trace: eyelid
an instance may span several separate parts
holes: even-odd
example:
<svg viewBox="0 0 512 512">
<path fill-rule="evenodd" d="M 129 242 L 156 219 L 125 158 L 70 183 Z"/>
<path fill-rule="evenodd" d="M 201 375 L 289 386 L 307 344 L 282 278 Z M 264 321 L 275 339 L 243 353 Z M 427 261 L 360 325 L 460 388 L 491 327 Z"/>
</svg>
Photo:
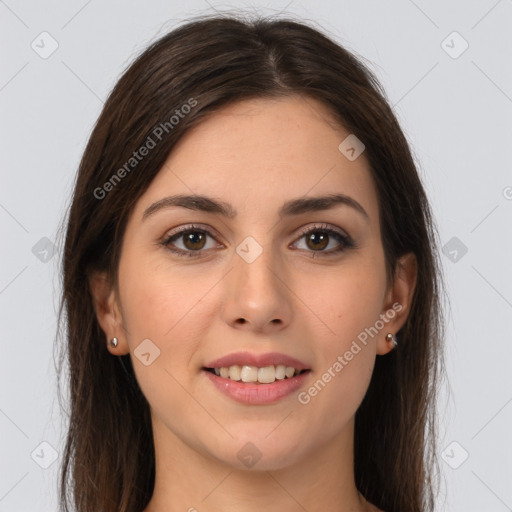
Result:
<svg viewBox="0 0 512 512">
<path fill-rule="evenodd" d="M 310 233 L 318 231 L 337 236 L 341 241 L 338 248 L 327 251 L 308 251 L 314 258 L 315 254 L 326 257 L 340 253 L 348 249 L 358 247 L 349 234 L 342 230 L 333 226 L 323 223 L 320 224 L 308 225 L 299 228 L 299 233 L 295 236 L 293 244 L 297 244 L 304 236 Z M 208 250 L 186 251 L 176 248 L 171 248 L 170 241 L 174 238 L 178 238 L 182 234 L 194 231 L 199 231 L 210 237 L 220 243 L 218 238 L 222 238 L 214 228 L 201 224 L 194 224 L 196 223 L 181 226 L 170 232 L 166 233 L 159 243 L 172 252 L 181 256 L 194 256 L 199 257 L 203 253 L 208 252 Z"/>
<path fill-rule="evenodd" d="M 321 232 L 326 233 L 330 236 L 338 239 L 339 246 L 337 248 L 326 251 L 308 251 L 313 258 L 316 255 L 327 257 L 333 255 L 337 255 L 349 249 L 356 249 L 358 246 L 351 236 L 345 231 L 325 223 L 321 223 L 320 225 L 311 225 L 301 228 L 299 235 L 293 243 L 293 245 L 297 244 L 305 235 L 316 232 Z"/>
<path fill-rule="evenodd" d="M 340 236 L 349 240 L 351 240 L 351 237 L 345 231 L 331 225 L 324 223 L 319 224 L 321 225 L 314 224 L 313 226 L 309 225 L 299 228 L 300 229 L 299 233 L 300 237 L 315 231 L 323 231 L 335 233 Z"/>
<path fill-rule="evenodd" d="M 174 230 L 168 231 L 162 238 L 163 242 L 183 233 L 186 233 L 190 231 L 199 231 L 205 233 L 213 238 L 222 238 L 222 236 L 213 228 L 209 226 L 195 223 L 184 225 L 179 227 Z"/>
</svg>

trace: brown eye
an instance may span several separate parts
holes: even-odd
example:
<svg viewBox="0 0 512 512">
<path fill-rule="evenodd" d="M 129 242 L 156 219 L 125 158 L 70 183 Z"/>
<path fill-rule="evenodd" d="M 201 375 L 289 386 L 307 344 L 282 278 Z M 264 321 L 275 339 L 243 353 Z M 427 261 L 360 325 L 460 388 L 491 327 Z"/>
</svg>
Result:
<svg viewBox="0 0 512 512">
<path fill-rule="evenodd" d="M 186 248 L 192 250 L 198 250 L 204 248 L 206 238 L 203 232 L 193 231 L 191 232 L 187 232 L 184 234 L 180 234 Z"/>
<path fill-rule="evenodd" d="M 308 247 L 314 250 L 323 250 L 328 245 L 329 239 L 329 235 L 321 232 L 316 231 L 306 235 L 306 243 Z"/>
<path fill-rule="evenodd" d="M 353 240 L 347 235 L 325 226 L 315 227 L 303 230 L 299 239 L 305 239 L 305 247 L 307 252 L 313 253 L 312 256 L 316 253 L 327 256 L 336 254 L 350 248 L 355 248 L 356 246 Z M 334 244 L 334 246 L 330 248 L 332 250 L 324 250 Z M 304 247 L 296 247 L 302 250 Z M 294 245 L 298 245 L 297 241 Z"/>
<path fill-rule="evenodd" d="M 180 256 L 200 256 L 207 249 L 213 248 L 217 245 L 211 242 L 208 247 L 208 238 L 210 238 L 214 243 L 215 239 L 211 233 L 204 229 L 200 229 L 193 226 L 188 226 L 188 227 L 172 234 L 164 239 L 161 243 L 164 246 L 174 253 Z"/>
</svg>

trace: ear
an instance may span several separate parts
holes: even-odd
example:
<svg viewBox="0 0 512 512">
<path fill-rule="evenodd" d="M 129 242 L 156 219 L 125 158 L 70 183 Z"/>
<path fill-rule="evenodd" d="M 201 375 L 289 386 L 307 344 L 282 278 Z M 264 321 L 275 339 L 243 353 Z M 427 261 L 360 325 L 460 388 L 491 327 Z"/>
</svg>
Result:
<svg viewBox="0 0 512 512">
<path fill-rule="evenodd" d="M 396 267 L 395 278 L 393 282 L 389 284 L 381 314 L 388 320 L 384 327 L 379 334 L 379 338 L 377 344 L 377 354 L 384 355 L 393 349 L 393 345 L 384 338 L 389 333 L 396 335 L 405 323 L 409 314 L 416 284 L 417 278 L 417 261 L 416 256 L 412 253 L 408 253 L 398 259 Z"/>
<path fill-rule="evenodd" d="M 129 349 L 125 334 L 125 330 L 123 326 L 122 317 L 114 287 L 111 284 L 105 272 L 94 271 L 89 277 L 89 285 L 93 301 L 93 305 L 98 322 L 105 334 L 107 349 L 114 355 L 124 355 L 129 353 Z M 111 347 L 109 341 L 115 337 L 119 340 L 117 347 Z"/>
</svg>

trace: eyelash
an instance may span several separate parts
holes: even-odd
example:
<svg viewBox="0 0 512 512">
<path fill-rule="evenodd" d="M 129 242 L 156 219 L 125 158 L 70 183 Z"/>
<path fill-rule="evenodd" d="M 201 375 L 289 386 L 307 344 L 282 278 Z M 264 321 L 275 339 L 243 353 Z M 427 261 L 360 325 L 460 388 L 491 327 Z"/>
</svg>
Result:
<svg viewBox="0 0 512 512">
<path fill-rule="evenodd" d="M 315 259 L 318 255 L 327 257 L 341 252 L 347 249 L 356 248 L 356 244 L 350 237 L 330 228 L 326 225 L 323 225 L 301 230 L 300 235 L 297 239 L 297 241 L 307 235 L 314 233 L 322 233 L 334 237 L 340 244 L 339 248 L 328 251 L 306 251 L 312 253 L 311 257 Z M 193 224 L 183 228 L 176 232 L 164 238 L 161 242 L 162 245 L 175 254 L 180 257 L 199 257 L 204 250 L 199 250 L 195 251 L 189 250 L 185 251 L 181 249 L 172 248 L 171 243 L 186 234 L 198 232 L 209 236 L 216 239 L 208 230 Z"/>
</svg>

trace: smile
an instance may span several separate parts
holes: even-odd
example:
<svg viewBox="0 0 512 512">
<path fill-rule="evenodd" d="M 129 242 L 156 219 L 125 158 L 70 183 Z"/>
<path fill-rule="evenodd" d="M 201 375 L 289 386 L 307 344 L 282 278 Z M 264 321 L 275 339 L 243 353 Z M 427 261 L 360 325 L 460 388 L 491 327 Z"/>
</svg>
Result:
<svg viewBox="0 0 512 512">
<path fill-rule="evenodd" d="M 228 377 L 217 375 L 214 368 L 203 368 L 201 373 L 206 376 L 218 391 L 235 401 L 243 404 L 252 405 L 262 405 L 271 404 L 290 395 L 301 388 L 310 374 L 311 370 L 301 370 L 299 374 L 295 375 L 295 368 L 292 367 L 288 372 L 289 375 L 293 369 L 294 375 L 290 377 L 286 376 L 286 366 L 285 369 L 285 378 L 279 379 L 274 375 L 272 381 L 267 383 L 259 381 L 259 377 L 254 381 L 234 380 L 228 376 Z M 264 370 L 270 378 L 272 372 L 282 374 L 282 369 L 272 367 L 272 370 L 265 369 L 269 367 L 257 368 L 259 367 L 242 366 L 240 372 L 240 378 L 245 373 L 254 379 L 255 371 L 259 375 L 259 370 Z M 228 368 L 224 367 L 224 375 L 227 369 L 230 373 L 232 367 Z M 249 369 L 244 372 L 244 367 Z M 221 369 L 217 369 L 220 373 Z"/>
<path fill-rule="evenodd" d="M 228 367 L 210 368 L 205 369 L 211 372 L 218 376 L 235 381 L 240 381 L 246 383 L 253 383 L 268 384 L 280 380 L 288 379 L 300 374 L 306 370 L 298 370 L 291 366 L 279 365 L 270 365 L 262 367 L 258 367 L 249 365 L 233 365 Z"/>
</svg>

